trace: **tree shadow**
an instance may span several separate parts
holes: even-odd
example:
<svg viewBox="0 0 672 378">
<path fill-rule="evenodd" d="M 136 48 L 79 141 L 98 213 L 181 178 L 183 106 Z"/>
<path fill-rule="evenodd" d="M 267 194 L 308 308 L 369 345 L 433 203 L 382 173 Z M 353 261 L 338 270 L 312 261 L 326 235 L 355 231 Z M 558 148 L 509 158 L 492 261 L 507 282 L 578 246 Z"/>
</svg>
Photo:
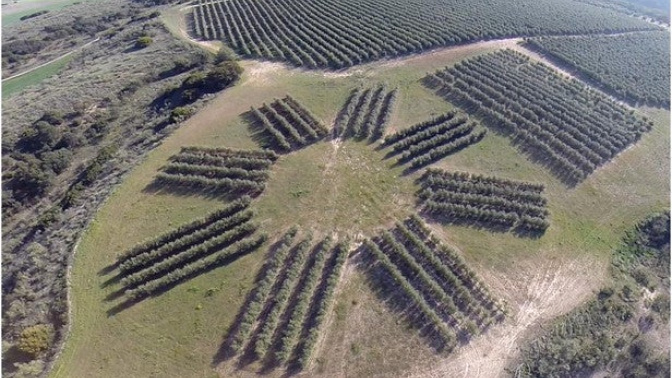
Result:
<svg viewBox="0 0 672 378">
<path fill-rule="evenodd" d="M 228 265 L 244 255 L 251 253 L 261 245 L 253 245 L 253 246 L 228 256 L 215 264 L 205 266 L 187 275 L 167 284 L 153 292 L 151 294 L 141 295 L 136 298 L 129 298 L 107 310 L 108 317 L 113 316 L 147 299 L 157 297 L 179 285 L 201 275 L 223 266 Z M 104 300 L 109 301 L 122 297 L 124 295 L 126 288 L 122 288 L 108 295 Z"/>
<path fill-rule="evenodd" d="M 105 267 L 98 271 L 97 275 L 99 276 L 103 276 L 107 275 L 111 273 L 119 266 L 119 262 L 117 261 L 115 261 L 115 262 Z"/>
<path fill-rule="evenodd" d="M 142 193 L 154 195 L 168 195 L 182 197 L 189 197 L 198 196 L 214 200 L 225 201 L 231 201 L 246 195 L 253 197 L 260 195 L 262 191 L 254 190 L 229 190 L 213 187 L 199 187 L 183 185 L 180 185 L 176 183 L 168 183 L 159 181 L 155 179 L 142 190 Z"/>
<path fill-rule="evenodd" d="M 392 312 L 397 314 L 408 324 L 419 332 L 419 336 L 426 341 L 428 346 L 433 349 L 438 353 L 449 353 L 451 350 L 450 346 L 438 336 L 431 323 L 425 320 L 416 308 L 412 305 L 413 301 L 400 289 L 398 284 L 387 270 L 384 269 L 376 260 L 375 256 L 368 251 L 366 247 L 362 244 L 356 252 L 356 258 L 352 260 L 356 264 L 356 268 L 364 274 L 366 284 L 380 301 Z"/>
<path fill-rule="evenodd" d="M 280 239 L 269 247 L 269 250 L 266 256 L 266 263 L 263 268 L 258 271 L 254 281 L 254 289 L 249 292 L 246 297 L 244 302 L 235 318 L 231 324 L 228 331 L 223 337 L 223 341 L 218 350 L 211 360 L 211 366 L 216 366 L 225 361 L 232 359 L 237 354 L 233 348 L 233 343 L 240 329 L 240 324 L 255 296 L 257 287 L 267 274 L 269 267 L 268 263 L 282 244 L 282 240 Z"/>
<path fill-rule="evenodd" d="M 114 284 L 119 282 L 122 278 L 122 273 L 119 273 L 109 278 L 102 283 L 100 284 L 100 288 L 106 288 Z"/>
<path fill-rule="evenodd" d="M 519 226 L 514 228 L 511 232 L 518 237 L 525 238 L 534 239 L 538 239 L 542 237 L 545 233 L 545 230 L 534 230 L 530 229 Z"/>
<path fill-rule="evenodd" d="M 262 148 L 269 149 L 279 154 L 287 153 L 287 151 L 280 149 L 273 141 L 273 139 L 264 128 L 261 121 L 254 115 L 252 111 L 247 111 L 239 115 L 247 126 L 250 137 L 254 142 Z"/>
</svg>

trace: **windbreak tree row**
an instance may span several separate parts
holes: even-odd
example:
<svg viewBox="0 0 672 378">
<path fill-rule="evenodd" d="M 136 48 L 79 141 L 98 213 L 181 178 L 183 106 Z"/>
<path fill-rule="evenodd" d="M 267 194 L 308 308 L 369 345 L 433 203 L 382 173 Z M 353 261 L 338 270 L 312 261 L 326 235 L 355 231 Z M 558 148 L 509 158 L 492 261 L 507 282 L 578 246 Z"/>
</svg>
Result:
<svg viewBox="0 0 672 378">
<path fill-rule="evenodd" d="M 542 235 L 549 226 L 546 199 L 543 195 L 543 185 L 459 172 L 449 172 L 436 169 L 427 169 L 418 180 L 421 187 L 417 194 L 421 211 L 443 222 L 465 224 L 503 231 L 514 230 L 517 234 L 535 236 Z"/>
<path fill-rule="evenodd" d="M 652 127 L 652 122 L 598 92 L 588 88 L 578 81 L 562 77 L 551 68 L 541 63 L 531 61 L 526 55 L 507 49 L 466 60 L 427 76 L 425 82 L 448 100 L 459 106 L 472 115 L 480 117 L 485 125 L 509 137 L 514 144 L 534 161 L 545 166 L 567 185 L 574 185 L 585 179 L 589 174 L 635 142 Z"/>
<path fill-rule="evenodd" d="M 496 0 L 485 3 L 462 0 L 380 0 L 335 0 L 198 0 L 191 16 L 194 35 L 205 40 L 222 40 L 239 54 L 245 57 L 284 61 L 297 66 L 338 69 L 385 58 L 425 51 L 436 47 L 457 45 L 475 41 L 522 36 L 609 33 L 638 30 L 659 30 L 657 26 L 615 11 L 569 0 Z"/>
<path fill-rule="evenodd" d="M 269 366 L 284 366 L 301 369 L 307 366 L 317 341 L 319 332 L 333 300 L 333 294 L 348 252 L 348 246 L 344 242 L 336 243 L 330 235 L 315 243 L 310 234 L 301 234 L 297 228 L 293 227 L 284 234 L 269 250 L 267 261 L 258 277 L 256 284 L 241 312 L 238 324 L 229 336 L 231 349 L 234 353 L 249 356 Z"/>
</svg>

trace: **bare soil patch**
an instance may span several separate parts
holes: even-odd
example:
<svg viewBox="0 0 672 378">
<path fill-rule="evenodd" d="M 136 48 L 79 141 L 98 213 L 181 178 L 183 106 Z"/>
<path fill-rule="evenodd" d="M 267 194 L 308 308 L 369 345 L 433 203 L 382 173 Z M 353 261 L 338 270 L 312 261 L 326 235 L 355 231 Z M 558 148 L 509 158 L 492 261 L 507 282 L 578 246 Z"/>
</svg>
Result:
<svg viewBox="0 0 672 378">
<path fill-rule="evenodd" d="M 509 39 L 504 39 L 478 42 L 465 45 L 455 46 L 430 50 L 421 54 L 391 59 L 378 64 L 377 67 L 382 68 L 392 68 L 417 63 L 421 61 L 428 61 L 432 62 L 445 60 L 457 55 L 475 52 L 490 48 L 514 48 L 523 38 L 511 38 Z"/>
<path fill-rule="evenodd" d="M 287 68 L 284 64 L 275 62 L 253 61 L 244 63 L 245 71 L 245 80 L 244 85 L 258 85 L 262 86 L 272 84 L 272 80 L 273 75 Z"/>
<path fill-rule="evenodd" d="M 604 279 L 603 268 L 587 257 L 569 261 L 527 261 L 520 264 L 515 272 L 480 271 L 481 275 L 496 296 L 506 299 L 511 314 L 504 324 L 495 326 L 484 335 L 476 337 L 465 347 L 446 359 L 435 363 L 430 368 L 420 368 L 409 377 L 479 377 L 488 378 L 509 376 L 505 369 L 517 357 L 518 349 L 544 323 L 567 312 L 587 299 Z"/>
</svg>

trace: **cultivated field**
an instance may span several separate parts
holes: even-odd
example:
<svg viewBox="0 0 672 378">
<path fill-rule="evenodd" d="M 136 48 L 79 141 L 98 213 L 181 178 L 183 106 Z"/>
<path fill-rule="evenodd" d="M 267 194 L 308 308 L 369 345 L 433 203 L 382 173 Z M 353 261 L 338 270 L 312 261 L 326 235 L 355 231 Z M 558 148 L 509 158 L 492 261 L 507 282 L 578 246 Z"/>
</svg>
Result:
<svg viewBox="0 0 672 378">
<path fill-rule="evenodd" d="M 304 143 L 300 140 L 310 136 L 307 128 L 271 166 L 262 192 L 250 204 L 259 231 L 276 242 L 293 224 L 304 234 L 313 233 L 312 244 L 329 237 L 351 243 L 353 253 L 346 261 L 310 358 L 301 365 L 310 376 L 452 376 L 493 377 L 506 375 L 504 369 L 538 325 L 564 313 L 588 298 L 606 279 L 610 250 L 619 243 L 622 233 L 651 212 L 669 207 L 669 110 L 637 108 L 634 115 L 648 117 L 653 125 L 634 144 L 619 150 L 571 187 L 543 166 L 531 162 L 506 137 L 489 131 L 478 142 L 435 159 L 432 166 L 449 172 L 462 171 L 505 180 L 543 185 L 544 208 L 535 209 L 549 223 L 540 237 L 526 237 L 463 224 L 428 223 L 429 232 L 458 255 L 481 282 L 485 291 L 506 308 L 507 314 L 502 321 L 489 321 L 488 299 L 459 316 L 475 319 L 472 327 L 465 319 L 457 328 L 472 336 L 468 342 L 438 351 L 413 318 L 400 316 L 393 304 L 381 301 L 380 282 L 367 270 L 366 257 L 354 247 L 381 234 L 380 247 L 395 249 L 387 231 L 417 211 L 415 196 L 422 171 L 410 171 L 389 156 L 394 147 L 379 148 L 363 130 L 375 131 L 381 117 L 358 115 L 346 125 L 369 125 L 352 131 L 353 138 L 332 138 L 333 134 Z M 252 376 L 260 372 L 272 376 L 284 376 L 284 367 L 269 368 L 262 360 L 245 363 L 227 353 L 228 336 L 249 293 L 259 286 L 256 273 L 265 266 L 268 245 L 168 290 L 159 296 L 147 298 L 120 310 L 111 312 L 123 299 L 112 296 L 122 285 L 108 282 L 110 267 L 122 253 L 140 242 L 202 217 L 223 206 L 223 199 L 210 193 L 156 190 L 153 182 L 160 170 L 187 146 L 247 149 L 259 149 L 259 128 L 249 118 L 250 108 L 261 109 L 264 117 L 284 109 L 285 120 L 293 116 L 275 99 L 285 99 L 288 94 L 329 130 L 346 111 L 349 98 L 364 92 L 357 104 L 371 104 L 369 113 L 381 114 L 387 93 L 397 90 L 384 131 L 386 135 L 420 124 L 448 128 L 455 126 L 426 122 L 456 111 L 453 105 L 426 86 L 425 77 L 465 59 L 514 46 L 516 40 L 487 42 L 363 65 L 337 72 L 310 71 L 267 62 L 245 61 L 242 82 L 224 92 L 186 122 L 127 177 L 106 202 L 78 245 L 71 277 L 72 333 L 53 371 L 53 377 L 108 377 L 131 376 L 183 377 Z M 411 247 L 410 253 L 422 262 L 428 278 L 445 270 Z M 427 312 L 450 319 L 450 309 L 428 306 Z M 305 255 L 307 266 L 326 264 L 318 254 Z M 429 290 L 434 298 L 455 294 L 430 284 Z M 274 335 L 289 334 L 292 342 L 297 335 L 280 327 Z M 391 265 L 402 266 L 403 247 Z M 292 359 L 277 351 L 281 363 Z M 464 296 L 474 302 L 472 291 Z"/>
<path fill-rule="evenodd" d="M 3 82 L 3 377 L 156 377 L 353 376 L 471 377 L 548 376 L 560 371 L 615 376 L 669 376 L 669 272 L 660 263 L 669 257 L 669 211 L 669 193 L 669 19 L 660 0 L 337 0 L 105 0 L 14 0 L 3 6 L 3 76 L 11 79 Z"/>
<path fill-rule="evenodd" d="M 546 55 L 561 65 L 575 71 L 578 75 L 623 100 L 632 103 L 669 107 L 670 57 L 670 32 L 657 32 L 624 34 L 612 36 L 588 37 L 553 37 L 529 39 L 525 46 Z"/>
<path fill-rule="evenodd" d="M 529 36 L 551 34 L 588 34 L 605 31 L 609 33 L 642 30 L 657 30 L 656 26 L 611 10 L 598 8 L 584 3 L 537 0 L 493 1 L 489 3 L 385 0 L 380 2 L 343 0 L 338 2 L 318 1 L 300 1 L 198 0 L 190 19 L 194 34 L 204 40 L 222 40 L 238 53 L 245 57 L 284 61 L 297 66 L 342 68 L 383 58 L 415 53 L 438 47 L 513 36 Z"/>
</svg>

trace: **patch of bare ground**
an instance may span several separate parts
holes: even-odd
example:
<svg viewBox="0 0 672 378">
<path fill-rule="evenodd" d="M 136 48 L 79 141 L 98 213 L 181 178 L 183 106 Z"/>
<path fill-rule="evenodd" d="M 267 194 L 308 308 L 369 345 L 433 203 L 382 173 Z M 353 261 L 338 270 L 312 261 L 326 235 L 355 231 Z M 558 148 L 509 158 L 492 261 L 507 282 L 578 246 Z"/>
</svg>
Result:
<svg viewBox="0 0 672 378">
<path fill-rule="evenodd" d="M 331 185 L 331 191 L 326 200 L 328 203 L 327 214 L 329 219 L 333 219 L 336 215 L 338 203 L 338 181 L 336 178 L 335 165 L 337 164 L 338 154 L 340 148 L 342 144 L 342 140 L 339 138 L 335 138 L 330 141 L 330 143 L 332 150 L 329 154 L 325 155 L 322 165 L 324 166 L 322 177 L 321 185 Z"/>
<path fill-rule="evenodd" d="M 322 72 L 322 76 L 326 78 L 342 78 L 351 76 L 358 73 L 362 73 L 360 69 L 354 69 L 354 70 L 332 71 L 326 71 Z"/>
<path fill-rule="evenodd" d="M 461 55 L 479 51 L 490 48 L 499 49 L 515 47 L 523 38 L 512 38 L 508 39 L 504 39 L 485 41 L 456 46 L 435 49 L 424 52 L 420 54 L 391 59 L 375 65 L 380 68 L 392 68 L 416 63 L 420 61 L 431 62 L 444 61 L 456 55 Z"/>
<path fill-rule="evenodd" d="M 548 321 L 569 311 L 590 297 L 603 280 L 606 269 L 590 259 L 584 257 L 566 261 L 522 261 L 513 272 L 489 271 L 475 267 L 495 296 L 506 301 L 510 314 L 503 324 L 493 326 L 485 335 L 475 337 L 468 345 L 453 352 L 448 358 L 429 364 L 420 363 L 415 371 L 408 377 L 465 377 L 482 378 L 504 377 L 510 375 L 505 369 L 517 358 L 518 348 Z"/>
<path fill-rule="evenodd" d="M 325 78 L 331 79 L 335 79 L 351 77 L 369 77 L 374 75 L 379 71 L 397 67 L 418 65 L 420 66 L 431 65 L 458 57 L 477 53 L 489 49 L 512 48 L 523 39 L 521 38 L 512 38 L 510 39 L 505 39 L 477 42 L 464 45 L 448 47 L 444 47 L 426 51 L 416 54 L 372 62 L 337 71 L 323 70 L 306 70 L 306 72 L 313 72 Z"/>
<path fill-rule="evenodd" d="M 245 69 L 245 73 L 243 85 L 251 85 L 264 86 L 272 83 L 273 75 L 287 68 L 284 64 L 275 62 L 255 61 L 246 61 L 242 64 Z"/>
<path fill-rule="evenodd" d="M 222 46 L 222 41 L 212 41 L 195 39 L 190 35 L 186 20 L 187 19 L 186 15 L 191 12 L 195 5 L 190 5 L 188 6 L 172 8 L 163 12 L 163 20 L 166 25 L 176 36 L 195 44 L 196 44 L 209 51 L 215 53 L 219 51 Z"/>
<path fill-rule="evenodd" d="M 324 336 L 324 344 L 315 353 L 315 358 L 310 370 L 306 371 L 306 376 L 333 377 L 393 377 L 402 376 L 401 372 L 408 371 L 416 362 L 419 356 L 432 356 L 433 352 L 415 329 L 377 297 L 366 277 L 357 265 L 357 255 L 346 265 L 345 276 L 340 285 L 342 290 L 337 296 L 330 324 Z"/>
</svg>

